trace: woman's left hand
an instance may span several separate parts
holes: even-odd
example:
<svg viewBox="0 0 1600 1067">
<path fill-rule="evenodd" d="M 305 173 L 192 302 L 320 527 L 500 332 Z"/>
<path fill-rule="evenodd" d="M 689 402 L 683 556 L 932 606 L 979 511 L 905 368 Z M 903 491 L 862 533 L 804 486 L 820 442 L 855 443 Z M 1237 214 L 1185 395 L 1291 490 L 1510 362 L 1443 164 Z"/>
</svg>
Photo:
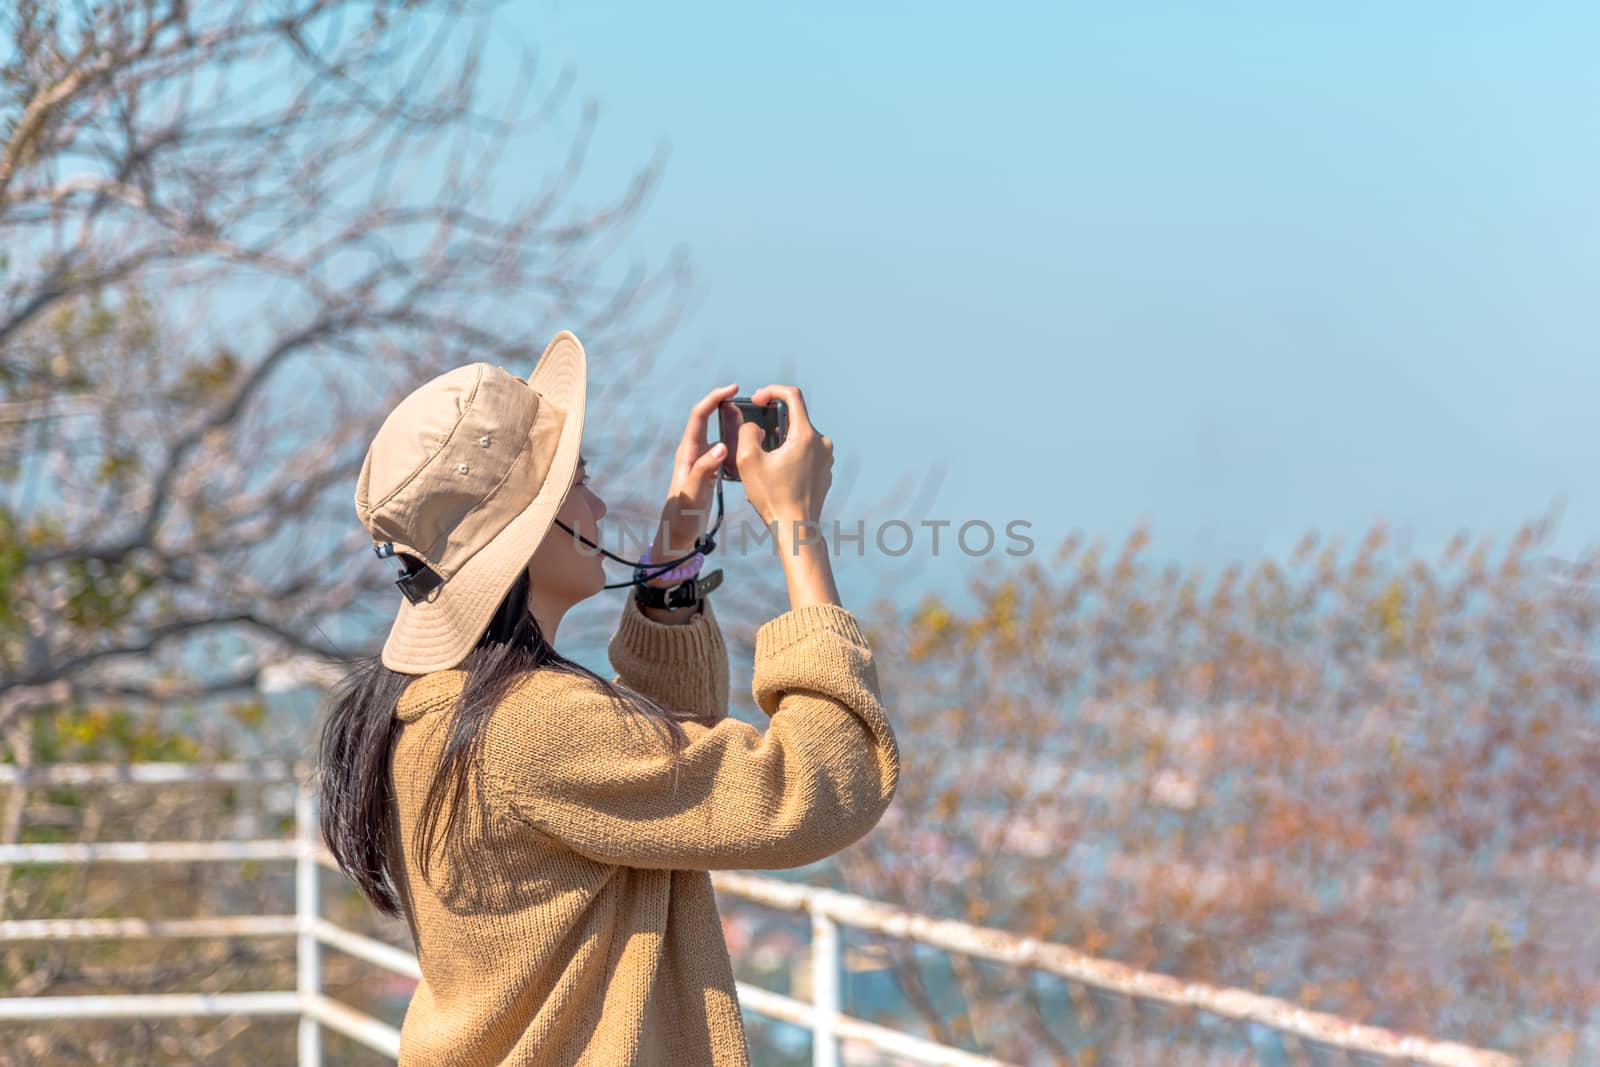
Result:
<svg viewBox="0 0 1600 1067">
<path fill-rule="evenodd" d="M 708 524 L 718 471 L 726 452 L 726 446 L 721 443 L 708 447 L 707 421 L 719 408 L 721 403 L 737 394 L 737 382 L 712 390 L 699 400 L 692 408 L 675 454 L 673 475 L 657 528 L 653 561 L 663 561 L 683 555 L 693 550 L 696 539 Z"/>
</svg>

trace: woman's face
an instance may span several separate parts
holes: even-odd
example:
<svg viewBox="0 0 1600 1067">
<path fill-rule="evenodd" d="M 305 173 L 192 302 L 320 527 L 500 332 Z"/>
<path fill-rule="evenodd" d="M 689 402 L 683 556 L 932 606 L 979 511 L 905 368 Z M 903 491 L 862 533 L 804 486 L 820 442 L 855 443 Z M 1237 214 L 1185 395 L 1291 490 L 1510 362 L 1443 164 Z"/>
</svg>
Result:
<svg viewBox="0 0 1600 1067">
<path fill-rule="evenodd" d="M 567 607 L 601 591 L 607 582 L 601 555 L 597 551 L 581 543 L 565 529 L 553 524 L 530 560 L 528 567 L 534 597 L 545 605 Z M 580 456 L 573 483 L 556 517 L 568 527 L 597 544 L 603 544 L 598 523 L 607 510 L 603 501 L 587 483 L 586 461 Z"/>
</svg>

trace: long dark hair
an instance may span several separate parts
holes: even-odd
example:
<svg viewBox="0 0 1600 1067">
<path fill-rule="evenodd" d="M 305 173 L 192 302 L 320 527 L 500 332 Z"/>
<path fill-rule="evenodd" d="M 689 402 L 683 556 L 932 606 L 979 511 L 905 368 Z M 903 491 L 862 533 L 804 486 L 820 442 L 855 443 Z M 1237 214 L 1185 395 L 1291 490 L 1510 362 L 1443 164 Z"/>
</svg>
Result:
<svg viewBox="0 0 1600 1067">
<path fill-rule="evenodd" d="M 404 870 L 391 870 L 391 863 L 403 862 L 390 837 L 395 801 L 389 769 L 393 745 L 406 724 L 394 715 L 400 695 L 419 676 L 391 671 L 375 656 L 358 660 L 335 689 L 323 726 L 317 766 L 321 831 L 337 863 L 382 914 L 394 916 L 401 912 L 397 888 Z M 531 580 L 526 568 L 504 598 L 478 644 L 458 666 L 468 677 L 451 713 L 449 735 L 420 813 L 414 849 L 426 878 L 447 786 L 453 799 L 443 833 L 446 846 L 451 841 L 483 739 L 480 728 L 514 682 L 533 671 L 550 670 L 583 676 L 597 684 L 613 702 L 645 716 L 670 750 L 675 764 L 687 737 L 679 722 L 696 720 L 692 714 L 663 707 L 637 691 L 616 684 L 558 653 L 546 640 L 527 606 Z"/>
</svg>

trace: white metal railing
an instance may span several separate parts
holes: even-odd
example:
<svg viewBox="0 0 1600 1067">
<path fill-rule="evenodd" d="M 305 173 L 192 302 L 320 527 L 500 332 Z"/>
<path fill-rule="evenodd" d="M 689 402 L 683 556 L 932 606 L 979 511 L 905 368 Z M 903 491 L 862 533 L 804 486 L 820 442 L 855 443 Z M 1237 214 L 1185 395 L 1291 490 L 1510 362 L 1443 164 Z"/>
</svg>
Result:
<svg viewBox="0 0 1600 1067">
<path fill-rule="evenodd" d="M 339 869 L 319 838 L 314 787 L 304 763 L 264 762 L 220 764 L 48 765 L 32 769 L 0 764 L 0 783 L 22 789 L 35 784 L 295 782 L 295 834 L 293 840 L 0 844 L 0 865 L 290 860 L 296 863 L 296 905 L 294 915 L 174 919 L 20 919 L 0 921 L 0 943 L 36 940 L 294 936 L 297 943 L 297 989 L 246 993 L 68 996 L 0 999 L 0 1020 L 237 1015 L 286 1016 L 296 1018 L 300 1067 L 321 1067 L 321 1027 L 328 1027 L 375 1051 L 398 1058 L 399 1030 L 325 995 L 320 988 L 321 948 L 326 946 L 386 970 L 420 980 L 419 962 L 410 952 L 333 924 L 319 915 L 318 865 Z M 812 1032 L 815 1067 L 837 1067 L 842 1039 L 925 1064 L 1001 1067 L 1000 1062 L 841 1013 L 839 927 L 865 930 L 966 956 L 1023 967 L 1106 992 L 1196 1009 L 1224 1019 L 1259 1024 L 1279 1033 L 1293 1063 L 1307 1062 L 1302 1042 L 1434 1067 L 1513 1067 L 1517 1061 L 1508 1054 L 1403 1034 L 1299 1007 L 1281 999 L 1141 971 L 1060 945 L 899 910 L 861 897 L 768 878 L 719 871 L 712 876 L 717 891 L 772 908 L 809 915 L 812 933 L 810 1002 L 805 1002 L 741 982 L 736 989 L 741 1005 L 752 1013 L 802 1026 Z"/>
</svg>

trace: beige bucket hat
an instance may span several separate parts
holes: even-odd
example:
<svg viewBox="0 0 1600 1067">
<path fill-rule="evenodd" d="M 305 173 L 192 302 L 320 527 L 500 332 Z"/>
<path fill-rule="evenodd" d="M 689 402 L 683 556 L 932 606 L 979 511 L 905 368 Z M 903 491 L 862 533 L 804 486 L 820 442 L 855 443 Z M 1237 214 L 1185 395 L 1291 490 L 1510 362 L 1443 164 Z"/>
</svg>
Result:
<svg viewBox="0 0 1600 1067">
<path fill-rule="evenodd" d="M 367 451 L 354 497 L 357 513 L 381 558 L 407 556 L 396 617 L 380 655 L 383 665 L 401 673 L 422 674 L 456 667 L 476 645 L 501 601 L 550 529 L 572 483 L 577 466 L 585 414 L 587 371 L 585 351 L 571 331 L 557 332 L 526 380 L 486 362 L 472 363 L 441 374 L 410 393 L 387 417 Z"/>
</svg>

